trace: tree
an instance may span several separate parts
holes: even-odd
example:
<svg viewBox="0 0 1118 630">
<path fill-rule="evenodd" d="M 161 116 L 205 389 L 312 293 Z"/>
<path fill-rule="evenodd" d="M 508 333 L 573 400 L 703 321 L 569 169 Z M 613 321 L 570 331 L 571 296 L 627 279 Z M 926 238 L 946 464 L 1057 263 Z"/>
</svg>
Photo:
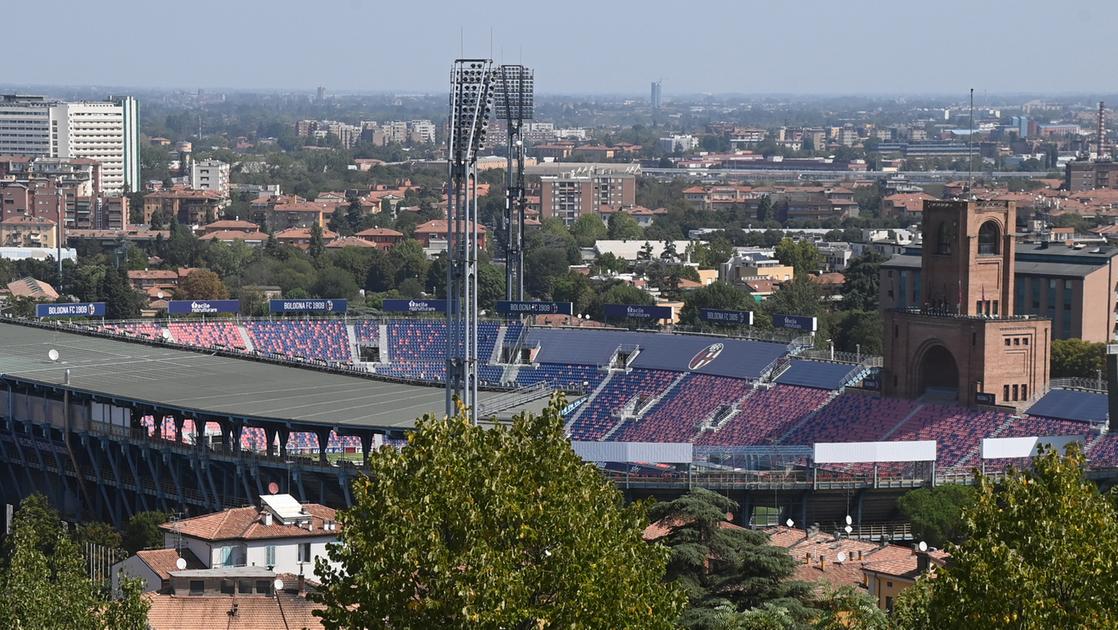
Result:
<svg viewBox="0 0 1118 630">
<path fill-rule="evenodd" d="M 317 279 L 311 289 L 312 294 L 321 298 L 342 298 L 349 299 L 356 295 L 359 287 L 350 273 L 332 265 L 326 265 L 319 271 Z"/>
<path fill-rule="evenodd" d="M 874 310 L 869 312 L 859 311 L 840 311 L 832 314 L 833 320 L 829 328 L 833 330 L 835 345 L 839 350 L 850 352 L 860 351 L 863 355 L 880 355 L 882 351 L 883 321 L 880 311 Z"/>
<path fill-rule="evenodd" d="M 197 300 L 215 300 L 228 298 L 229 294 L 227 289 L 219 276 L 215 273 L 206 269 L 194 269 L 180 283 L 175 292 L 178 299 Z"/>
<path fill-rule="evenodd" d="M 811 316 L 818 316 L 822 311 L 821 299 L 822 295 L 818 285 L 805 277 L 799 276 L 790 281 L 785 283 L 764 302 L 765 310 L 771 314 L 781 314 Z"/>
<path fill-rule="evenodd" d="M 934 627 L 931 615 L 931 598 L 934 586 L 934 579 L 926 575 L 918 578 L 914 584 L 900 592 L 894 601 L 894 607 L 891 618 L 895 630 L 926 630 Z"/>
<path fill-rule="evenodd" d="M 541 297 L 551 294 L 555 280 L 568 272 L 569 266 L 568 260 L 564 250 L 550 248 L 533 248 L 526 252 L 524 264 L 525 270 L 525 288 L 527 293 L 533 296 Z"/>
<path fill-rule="evenodd" d="M 418 241 L 411 239 L 403 241 L 392 248 L 388 253 L 388 258 L 395 273 L 395 283 L 398 284 L 409 278 L 418 280 L 421 286 L 426 277 L 429 263 L 422 246 Z"/>
<path fill-rule="evenodd" d="M 879 277 L 880 265 L 885 261 L 885 257 L 873 250 L 869 250 L 863 255 L 852 259 L 844 273 L 844 281 L 841 290 L 843 308 L 848 310 L 869 311 L 874 311 L 878 309 L 879 301 Z"/>
<path fill-rule="evenodd" d="M 106 319 L 131 319 L 138 318 L 140 314 L 140 309 L 144 301 L 143 296 L 132 288 L 123 269 L 108 269 L 103 276 L 99 294 L 106 303 Z"/>
<path fill-rule="evenodd" d="M 615 212 L 609 217 L 607 236 L 613 240 L 633 240 L 642 238 L 642 230 L 640 226 L 633 217 L 626 213 L 622 212 Z"/>
<path fill-rule="evenodd" d="M 813 627 L 817 630 L 889 630 L 890 624 L 885 614 L 865 591 L 849 586 L 844 586 L 826 594 L 821 601 L 824 613 L 815 621 Z"/>
<path fill-rule="evenodd" d="M 122 549 L 122 541 L 121 534 L 108 523 L 94 521 L 77 524 L 74 533 L 74 541 L 81 548 L 88 544 L 92 544 L 111 549 Z"/>
<path fill-rule="evenodd" d="M 308 253 L 313 260 L 318 260 L 325 254 L 325 245 L 322 227 L 316 223 L 311 226 Z"/>
<path fill-rule="evenodd" d="M 164 535 L 159 526 L 169 520 L 169 515 L 159 511 L 138 512 L 129 519 L 123 532 L 122 539 L 124 549 L 131 555 L 142 549 L 162 547 L 164 540 Z"/>
<path fill-rule="evenodd" d="M 584 214 L 578 218 L 570 228 L 570 232 L 575 239 L 579 247 L 592 247 L 595 241 L 605 239 L 609 233 L 607 227 L 597 214 Z"/>
<path fill-rule="evenodd" d="M 699 315 L 701 310 L 705 308 L 714 309 L 750 311 L 754 310 L 755 303 L 752 297 L 741 289 L 723 281 L 717 281 L 705 286 L 688 292 L 684 300 L 684 305 L 680 313 L 680 324 L 698 326 L 701 322 Z"/>
<path fill-rule="evenodd" d="M 637 287 L 617 281 L 613 283 L 596 295 L 589 308 L 592 317 L 600 321 L 604 319 L 604 311 L 603 306 L 607 304 L 619 304 L 652 305 L 655 301 L 651 294 Z"/>
<path fill-rule="evenodd" d="M 119 628 L 140 630 L 147 627 L 147 603 L 141 596 L 142 586 L 127 583 L 121 602 L 105 602 L 97 587 L 85 574 L 84 564 L 76 544 L 65 533 L 57 514 L 41 495 L 33 495 L 22 502 L 13 519 L 12 531 L 5 541 L 4 565 L 0 577 L 0 627 L 15 628 L 98 630 L 105 628 Z"/>
<path fill-rule="evenodd" d="M 948 484 L 934 487 L 912 490 L 901 497 L 896 505 L 906 519 L 911 522 L 914 536 L 932 546 L 943 548 L 948 542 L 961 543 L 965 532 L 962 511 L 969 507 L 974 499 L 973 487 L 955 484 Z"/>
<path fill-rule="evenodd" d="M 822 269 L 825 261 L 823 256 L 813 243 L 805 240 L 795 241 L 789 238 L 784 238 L 775 246 L 774 255 L 782 264 L 792 266 L 797 277 L 818 272 Z"/>
<path fill-rule="evenodd" d="M 1118 513 L 1113 496 L 1103 496 L 1096 485 L 1084 478 L 1085 458 L 1077 444 L 1069 444 L 1065 458 L 1050 450 L 1033 459 L 1033 471 L 1012 471 L 1000 484 L 980 474 L 974 503 L 962 512 L 967 534 L 963 544 L 951 547 L 952 561 L 932 580 L 931 613 L 934 628 L 961 629 L 1003 627 L 1030 628 L 1118 628 L 1118 565 L 1112 552 L 1118 545 Z"/>
<path fill-rule="evenodd" d="M 1058 339 L 1052 341 L 1051 362 L 1051 377 L 1066 377 L 1097 378 L 1100 371 L 1104 370 L 1105 352 L 1105 344 L 1085 341 L 1081 339 Z"/>
<path fill-rule="evenodd" d="M 773 218 L 773 205 L 770 196 L 766 194 L 762 196 L 758 203 L 756 214 L 757 221 L 764 222 Z"/>
<path fill-rule="evenodd" d="M 489 429 L 473 425 L 463 412 L 445 420 L 428 416 L 419 420 L 404 448 L 383 448 L 370 458 L 368 474 L 353 481 L 353 507 L 339 516 L 341 544 L 328 547 L 329 562 L 319 559 L 316 569 L 323 585 L 315 596 L 325 607 L 318 614 L 327 628 L 398 627 L 425 628 L 542 628 L 547 627 L 672 628 L 682 603 L 679 594 L 662 582 L 667 555 L 664 549 L 641 541 L 646 518 L 642 503 L 624 505 L 617 489 L 574 453 L 563 432 L 562 397 L 556 397 L 541 415 L 521 414 L 509 426 L 498 424 Z"/>
<path fill-rule="evenodd" d="M 743 612 L 766 604 L 787 610 L 795 619 L 807 619 L 812 612 L 805 604 L 810 592 L 810 585 L 790 579 L 796 564 L 785 549 L 770 544 L 765 533 L 727 525 L 727 513 L 739 507 L 735 502 L 713 491 L 697 487 L 678 499 L 654 505 L 649 512 L 653 522 L 669 528 L 669 532 L 661 540 L 671 551 L 666 577 L 688 596 L 689 606 L 681 618 L 681 626 L 688 628 L 715 628 L 717 619 L 727 610 Z"/>
<path fill-rule="evenodd" d="M 585 275 L 575 272 L 568 272 L 567 274 L 556 278 L 553 283 L 552 298 L 559 302 L 571 302 L 574 314 L 578 315 L 586 312 L 595 295 L 593 287 L 590 281 Z"/>
</svg>

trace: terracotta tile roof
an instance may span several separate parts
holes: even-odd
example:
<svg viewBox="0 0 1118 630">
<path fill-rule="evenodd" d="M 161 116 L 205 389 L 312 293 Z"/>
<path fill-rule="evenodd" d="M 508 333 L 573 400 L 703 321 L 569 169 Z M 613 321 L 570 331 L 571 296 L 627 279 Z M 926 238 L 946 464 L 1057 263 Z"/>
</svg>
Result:
<svg viewBox="0 0 1118 630">
<path fill-rule="evenodd" d="M 176 563 L 180 556 L 178 551 L 172 547 L 167 549 L 153 549 L 137 551 L 136 556 L 163 580 L 170 580 L 170 572 L 179 570 Z M 206 565 L 188 548 L 183 548 L 181 557 L 186 561 L 186 570 L 205 569 Z"/>
<path fill-rule="evenodd" d="M 324 529 L 324 522 L 336 520 L 336 510 L 317 504 L 304 504 L 304 507 L 311 517 L 311 529 L 292 524 L 286 525 L 274 519 L 271 525 L 264 525 L 262 508 L 252 507 L 232 508 L 223 511 L 181 520 L 175 523 L 168 522 L 160 525 L 161 530 L 207 541 L 265 539 L 316 536 L 336 536 L 340 529 L 329 531 Z"/>
<path fill-rule="evenodd" d="M 183 596 L 148 593 L 144 594 L 150 604 L 148 623 L 152 630 L 252 630 L 266 629 L 289 630 L 317 630 L 323 628 L 321 621 L 311 613 L 319 607 L 304 595 L 284 592 L 271 596 L 239 596 L 221 595 Z"/>
<path fill-rule="evenodd" d="M 335 239 L 325 246 L 328 248 L 342 248 L 347 247 L 370 248 L 378 247 L 376 245 L 363 239 L 352 236 L 348 236 Z"/>
<path fill-rule="evenodd" d="M 645 541 L 654 541 L 666 536 L 679 527 L 684 524 L 683 521 L 666 519 L 662 519 L 648 525 L 643 532 L 642 536 Z M 736 530 L 740 530 L 744 528 L 727 520 L 719 524 L 723 529 Z M 727 514 L 728 519 L 733 516 Z"/>
<path fill-rule="evenodd" d="M 128 270 L 127 275 L 130 280 L 149 279 L 156 279 L 177 280 L 180 274 L 173 270 L 148 270 Z"/>
<path fill-rule="evenodd" d="M 311 202 L 293 202 L 291 203 L 281 203 L 274 206 L 272 210 L 280 212 L 325 212 L 329 209 L 326 204 Z"/>
<path fill-rule="evenodd" d="M 864 570 L 903 578 L 914 579 L 918 574 L 918 560 L 916 551 L 909 547 L 897 545 L 886 545 L 869 556 L 868 560 L 864 562 Z M 929 557 L 934 564 L 943 565 L 949 557 L 948 553 L 941 550 L 928 551 Z"/>
<path fill-rule="evenodd" d="M 249 232 L 237 230 L 220 230 L 222 231 L 209 232 L 199 237 L 199 240 L 216 240 L 230 242 L 237 240 L 250 241 L 266 241 L 268 238 L 268 234 L 258 230 Z"/>
<path fill-rule="evenodd" d="M 845 279 L 843 274 L 838 272 L 827 272 L 817 276 L 813 275 L 808 278 L 813 282 L 820 285 L 840 285 L 844 284 Z"/>
<path fill-rule="evenodd" d="M 8 283 L 6 286 L 11 295 L 15 297 L 27 297 L 42 300 L 57 300 L 60 296 L 51 285 L 31 277 L 25 277 Z"/>
<path fill-rule="evenodd" d="M 447 224 L 449 223 L 444 219 L 435 219 L 416 226 L 413 233 L 420 234 L 425 233 L 444 234 L 448 231 Z M 487 228 L 480 223 L 477 227 L 479 233 L 487 233 Z"/>
<path fill-rule="evenodd" d="M 359 237 L 370 236 L 394 236 L 403 237 L 402 233 L 389 228 L 378 227 L 374 228 L 369 228 L 356 233 L 355 236 Z"/>
<path fill-rule="evenodd" d="M 153 192 L 144 196 L 144 199 L 166 199 L 170 198 L 191 199 L 219 200 L 223 197 L 218 191 L 204 190 L 180 189 L 166 190 Z"/>
<path fill-rule="evenodd" d="M 309 239 L 311 235 L 311 228 L 292 227 L 276 233 L 276 238 L 281 240 L 288 239 Z M 323 230 L 323 236 L 324 240 L 328 240 L 337 238 L 337 233 L 329 230 Z"/>
<path fill-rule="evenodd" d="M 5 225 L 27 225 L 44 226 L 42 225 L 54 226 L 55 222 L 49 218 L 43 217 L 36 217 L 25 215 L 16 215 L 2 221 L 0 224 Z"/>
<path fill-rule="evenodd" d="M 207 231 L 238 230 L 259 230 L 260 226 L 252 222 L 241 220 L 218 220 L 205 225 L 203 229 Z"/>
</svg>

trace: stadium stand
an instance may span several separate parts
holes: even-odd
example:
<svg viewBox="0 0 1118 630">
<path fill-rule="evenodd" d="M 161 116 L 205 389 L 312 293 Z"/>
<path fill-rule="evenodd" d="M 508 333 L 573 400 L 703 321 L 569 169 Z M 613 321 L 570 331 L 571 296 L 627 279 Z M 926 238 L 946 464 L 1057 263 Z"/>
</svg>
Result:
<svg viewBox="0 0 1118 630">
<path fill-rule="evenodd" d="M 851 364 L 838 363 L 793 359 L 787 370 L 777 377 L 776 382 L 781 384 L 835 390 L 841 388 L 859 367 Z"/>
<path fill-rule="evenodd" d="M 821 389 L 784 385 L 778 385 L 769 389 L 760 389 L 743 401 L 739 412 L 715 430 L 702 433 L 695 443 L 702 445 L 736 446 L 741 445 L 763 445 L 776 443 L 789 428 L 813 412 L 829 398 L 830 392 Z"/>
<path fill-rule="evenodd" d="M 1075 390 L 1053 389 L 1046 394 L 1028 410 L 1029 415 L 1074 420 L 1080 420 L 1096 422 L 1105 422 L 1107 418 L 1107 396 L 1103 393 Z"/>
<path fill-rule="evenodd" d="M 900 426 L 888 436 L 889 440 L 905 441 L 910 440 L 937 440 L 937 465 L 943 470 L 959 467 L 976 466 L 982 438 L 994 436 L 997 430 L 1012 419 L 1010 414 L 1000 411 L 969 409 L 962 406 L 925 403 L 914 413 L 910 414 Z"/>
<path fill-rule="evenodd" d="M 257 351 L 261 353 L 336 363 L 344 363 L 352 360 L 346 328 L 342 322 L 334 320 L 280 320 L 276 321 L 251 321 L 246 324 L 246 329 Z"/>
<path fill-rule="evenodd" d="M 592 390 L 604 379 L 605 373 L 596 367 L 581 365 L 569 365 L 542 364 L 532 367 L 520 367 L 517 377 L 517 384 L 521 386 L 531 385 L 543 381 L 548 382 L 552 387 L 579 390 Z"/>
<path fill-rule="evenodd" d="M 627 405 L 635 404 L 638 408 L 643 401 L 650 400 L 664 391 L 677 376 L 671 372 L 654 370 L 632 370 L 625 373 L 614 374 L 610 381 L 587 405 L 580 415 L 575 418 L 568 430 L 573 439 L 584 440 L 598 440 L 608 433 L 610 429 L 618 423 L 619 419 L 616 415 Z"/>
<path fill-rule="evenodd" d="M 154 323 L 121 322 L 115 323 L 109 322 L 100 327 L 101 331 L 121 336 L 130 337 L 138 337 L 157 341 L 162 340 L 162 326 Z"/>
<path fill-rule="evenodd" d="M 445 321 L 437 320 L 394 319 L 388 322 L 389 358 L 394 363 L 434 363 L 445 364 L 447 340 L 447 325 Z"/>
<path fill-rule="evenodd" d="M 701 374 L 689 374 L 650 411 L 638 421 L 627 423 L 610 439 L 616 441 L 661 442 L 688 442 L 697 434 L 703 420 L 721 408 L 738 402 L 753 390 L 749 381 Z"/>
<path fill-rule="evenodd" d="M 918 403 L 909 400 L 889 399 L 846 393 L 837 397 L 812 417 L 795 428 L 780 441 L 784 444 L 809 445 L 818 442 L 857 441 L 869 441 L 880 440 L 904 418 L 914 410 Z"/>
<path fill-rule="evenodd" d="M 180 343 L 203 348 L 219 347 L 246 350 L 246 345 L 235 323 L 221 321 L 223 322 L 172 322 L 167 325 L 173 340 Z"/>
</svg>

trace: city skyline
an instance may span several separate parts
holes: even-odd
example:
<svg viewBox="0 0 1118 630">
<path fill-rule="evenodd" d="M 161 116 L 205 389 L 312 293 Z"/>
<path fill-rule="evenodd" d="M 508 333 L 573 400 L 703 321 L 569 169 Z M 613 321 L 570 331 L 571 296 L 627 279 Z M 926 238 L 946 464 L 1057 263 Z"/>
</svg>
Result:
<svg viewBox="0 0 1118 630">
<path fill-rule="evenodd" d="M 954 0 L 938 5 L 936 14 L 904 5 L 887 9 L 869 2 L 781 5 L 716 2 L 688 15 L 669 3 L 595 5 L 581 0 L 564 4 L 561 11 L 502 1 L 475 15 L 456 15 L 440 2 L 384 6 L 358 0 L 317 4 L 307 19 L 305 3 L 287 0 L 257 6 L 200 1 L 170 22 L 164 9 L 132 0 L 117 0 L 110 10 L 73 7 L 70 19 L 51 25 L 58 36 L 50 48 L 36 47 L 40 32 L 26 28 L 11 33 L 7 44 L 14 50 L 37 50 L 32 62 L 10 66 L 4 80 L 9 85 L 96 85 L 145 88 L 252 90 L 307 90 L 322 85 L 334 92 L 439 92 L 445 89 L 449 60 L 464 54 L 535 67 L 539 94 L 647 94 L 649 82 L 663 78 L 665 97 L 688 94 L 849 95 L 949 94 L 976 87 L 989 93 L 1118 93 L 1118 83 L 1071 59 L 1112 58 L 1118 50 L 1105 28 L 1118 17 L 1118 5 L 1074 6 L 1062 17 L 1075 37 L 1074 53 L 1062 53 L 1050 21 L 1035 18 L 1051 8 L 1038 2 L 972 4 Z M 81 55 L 85 34 L 123 28 L 126 36 L 101 40 L 99 55 Z M 34 8 L 21 4 L 6 9 L 13 21 L 34 19 Z M 564 28 L 548 28 L 557 19 Z"/>
</svg>

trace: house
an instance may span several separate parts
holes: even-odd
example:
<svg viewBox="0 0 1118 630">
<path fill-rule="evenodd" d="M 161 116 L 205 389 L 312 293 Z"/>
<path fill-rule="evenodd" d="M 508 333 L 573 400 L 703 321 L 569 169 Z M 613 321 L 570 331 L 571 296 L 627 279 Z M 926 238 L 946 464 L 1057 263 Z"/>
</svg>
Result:
<svg viewBox="0 0 1118 630">
<path fill-rule="evenodd" d="M 162 524 L 160 528 L 164 534 L 164 548 L 189 550 L 207 568 L 259 567 L 282 573 L 304 576 L 309 579 L 316 579 L 315 560 L 326 555 L 327 546 L 337 542 L 339 527 L 334 509 L 317 504 L 300 504 L 291 494 L 261 495 L 261 505 L 236 508 Z"/>
<path fill-rule="evenodd" d="M 16 215 L 0 221 L 0 246 L 9 247 L 37 247 L 54 248 L 58 246 L 56 222 L 46 217 L 38 217 L 27 215 Z"/>
<path fill-rule="evenodd" d="M 162 591 L 168 589 L 171 583 L 171 572 L 180 570 L 178 566 L 180 558 L 185 569 L 194 570 L 207 568 L 205 564 L 189 549 L 179 550 L 172 547 L 159 549 L 145 549 L 126 559 L 115 564 L 112 569 L 113 593 L 119 593 L 120 581 L 121 576 L 127 576 L 143 580 L 145 592 Z"/>
<path fill-rule="evenodd" d="M 203 234 L 208 234 L 218 232 L 228 232 L 232 231 L 241 232 L 246 234 L 260 232 L 260 225 L 249 221 L 239 220 L 219 220 L 207 224 L 202 227 Z"/>
<path fill-rule="evenodd" d="M 180 278 L 178 271 L 172 270 L 145 270 L 128 270 L 127 275 L 130 283 L 135 290 L 145 291 L 153 287 L 163 287 L 165 286 L 174 287 L 178 286 Z"/>
<path fill-rule="evenodd" d="M 248 245 L 255 246 L 265 243 L 268 239 L 268 234 L 260 231 L 246 232 L 238 230 L 221 230 L 223 231 L 208 232 L 199 237 L 199 241 L 219 241 L 227 243 L 232 243 L 236 241 L 241 241 Z"/>
<path fill-rule="evenodd" d="M 265 210 L 265 222 L 272 231 L 279 231 L 294 227 L 308 228 L 315 225 L 324 228 L 326 223 L 325 215 L 333 213 L 335 206 L 328 204 L 322 204 L 314 202 L 300 201 L 301 202 L 279 203 Z"/>
<path fill-rule="evenodd" d="M 379 228 L 371 228 L 355 233 L 355 237 L 369 242 L 375 245 L 378 249 L 387 250 L 404 240 L 404 236 L 401 232 L 388 228 L 377 227 Z"/>
<path fill-rule="evenodd" d="M 331 249 L 340 249 L 348 247 L 367 248 L 378 248 L 375 244 L 360 238 L 353 236 L 345 236 L 333 240 L 326 245 L 326 248 Z"/>
<path fill-rule="evenodd" d="M 446 250 L 446 241 L 448 237 L 448 221 L 444 219 L 435 219 L 416 226 L 413 233 L 416 240 L 420 241 L 427 250 L 440 252 Z M 477 231 L 478 249 L 485 249 L 486 243 L 487 230 L 485 226 L 478 224 Z"/>
<path fill-rule="evenodd" d="M 144 223 L 150 225 L 154 214 L 161 211 L 166 221 L 173 219 L 184 225 L 200 225 L 213 221 L 226 202 L 222 194 L 214 190 L 196 190 L 180 188 L 152 192 L 144 196 L 143 209 Z"/>
<path fill-rule="evenodd" d="M 866 588 L 881 608 L 887 612 L 892 612 L 896 598 L 901 592 L 914 584 L 919 577 L 945 565 L 949 557 L 947 553 L 941 550 L 930 549 L 925 551 L 916 546 L 911 548 L 897 545 L 888 545 L 870 555 L 862 567 Z"/>
<path fill-rule="evenodd" d="M 275 238 L 280 242 L 286 244 L 305 250 L 310 247 L 311 236 L 312 230 L 305 227 L 293 227 L 281 231 L 275 234 Z M 323 228 L 322 233 L 324 244 L 327 244 L 338 237 L 337 233 Z"/>
<path fill-rule="evenodd" d="M 934 200 L 936 198 L 920 191 L 915 193 L 899 193 L 883 197 L 880 204 L 880 215 L 884 218 L 896 218 L 904 222 L 919 222 L 922 215 L 924 201 Z"/>
</svg>

